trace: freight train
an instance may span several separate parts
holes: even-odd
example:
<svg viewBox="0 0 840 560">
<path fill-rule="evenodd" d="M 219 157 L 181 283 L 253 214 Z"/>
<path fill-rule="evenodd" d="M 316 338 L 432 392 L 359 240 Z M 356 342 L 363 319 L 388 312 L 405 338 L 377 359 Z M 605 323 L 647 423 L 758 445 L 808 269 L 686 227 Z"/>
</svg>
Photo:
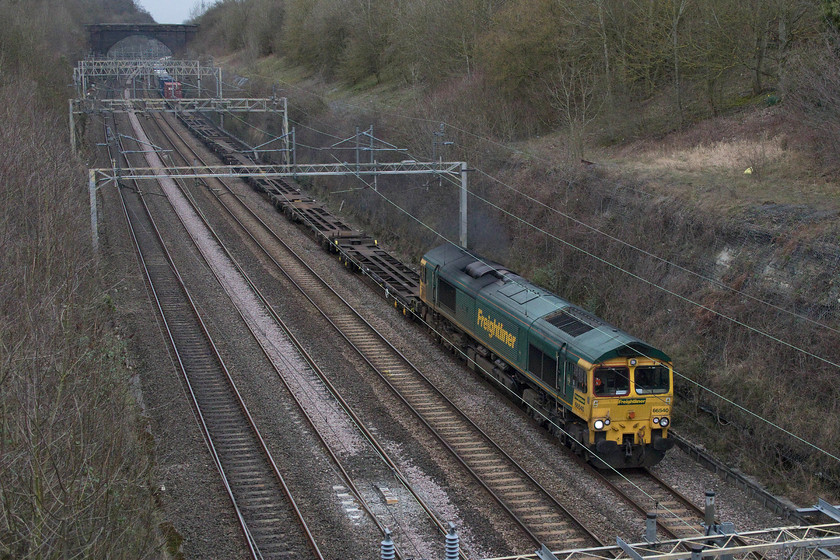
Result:
<svg viewBox="0 0 840 560">
<path fill-rule="evenodd" d="M 650 466 L 660 461 L 674 442 L 668 436 L 673 400 L 673 371 L 670 358 L 663 352 L 533 284 L 501 266 L 449 243 L 430 251 L 422 258 L 420 275 L 378 246 L 377 242 L 330 213 L 327 208 L 282 179 L 249 177 L 245 180 L 288 218 L 307 227 L 326 249 L 337 254 L 346 267 L 364 274 L 406 317 L 418 317 L 427 323 L 443 344 L 466 357 L 466 365 L 506 386 L 555 435 L 598 468 L 622 468 Z M 199 116 L 179 112 L 179 118 L 228 165 L 245 167 L 254 163 L 246 145 Z"/>
<path fill-rule="evenodd" d="M 674 443 L 668 436 L 673 397 L 673 372 L 670 358 L 663 352 L 621 331 L 582 309 L 531 283 L 502 266 L 485 260 L 462 248 L 448 244 L 429 251 L 421 261 L 420 283 L 421 317 L 450 344 L 465 354 L 470 367 L 494 378 L 527 403 L 534 416 L 574 449 L 600 468 L 620 468 L 650 466 L 659 462 Z"/>
<path fill-rule="evenodd" d="M 169 74 L 161 73 L 157 77 L 160 96 L 166 99 L 183 99 L 183 91 L 181 83 L 170 76 Z"/>
</svg>

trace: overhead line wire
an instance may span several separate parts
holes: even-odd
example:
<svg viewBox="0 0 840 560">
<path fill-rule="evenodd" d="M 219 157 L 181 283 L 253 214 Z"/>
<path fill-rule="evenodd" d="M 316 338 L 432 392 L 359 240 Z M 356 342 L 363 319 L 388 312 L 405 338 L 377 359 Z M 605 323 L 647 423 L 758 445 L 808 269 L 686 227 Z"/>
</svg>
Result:
<svg viewBox="0 0 840 560">
<path fill-rule="evenodd" d="M 387 202 L 438 237 L 469 254 L 467 250 L 460 247 L 451 240 L 420 219 L 398 205 L 380 192 L 373 189 L 371 184 L 359 175 L 354 173 L 355 176 L 371 190 L 376 193 Z M 573 441 L 575 438 L 541 411 L 528 403 L 511 389 L 491 376 L 490 379 L 498 386 L 502 388 L 524 404 L 533 410 L 549 423 Z M 601 457 L 594 456 L 614 473 L 632 485 L 654 502 L 658 502 L 657 498 L 649 494 L 616 468 L 607 464 Z M 659 504 L 662 509 L 668 512 L 675 518 L 691 529 L 697 531 L 691 523 L 674 512 L 666 504 Z M 443 335 L 412 310 L 412 314 L 416 317 L 433 332 L 442 337 Z M 472 359 L 460 348 L 455 348 L 468 362 Z M 485 369 L 473 360 L 477 367 L 489 375 Z M 479 258 L 483 262 L 492 268 L 490 264 Z M 656 395 L 659 400 L 663 398 Z M 600 330 L 598 326 L 593 327 Z"/>
<path fill-rule="evenodd" d="M 618 270 L 638 280 L 690 304 L 694 305 L 768 338 L 783 345 L 831 365 L 840 368 L 840 364 L 819 356 L 745 323 L 717 311 L 646 279 L 570 242 L 564 240 L 536 225 L 491 202 L 472 191 L 468 190 L 469 194 L 501 212 L 562 243 L 600 262 Z M 674 369 L 675 374 L 750 415 L 762 421 L 814 449 L 839 462 L 839 457 L 793 433 L 777 424 L 742 406 Z M 458 246 L 433 228 L 398 205 L 378 190 L 372 190 L 390 204 L 436 235 L 452 244 Z M 462 188 L 460 184 L 447 176 L 447 182 L 458 189 Z M 597 325 L 588 325 L 603 332 Z M 362 177 L 357 176 L 362 181 L 370 186 Z"/>
<path fill-rule="evenodd" d="M 828 360 L 767 333 L 661 286 L 567 241 L 520 217 L 473 192 L 468 190 L 472 196 L 505 214 L 563 244 L 640 281 L 688 303 L 694 305 L 790 348 L 799 351 L 816 359 L 839 368 L 840 364 Z M 494 181 L 540 205 L 567 218 L 584 227 L 660 261 L 747 297 L 759 303 L 763 303 L 783 312 L 792 314 L 816 325 L 825 326 L 815 321 L 738 291 L 662 258 L 602 231 L 541 202 L 481 170 L 477 169 L 481 174 Z M 753 412 L 681 373 L 674 370 L 677 375 L 741 410 L 839 462 L 840 458 L 763 417 Z M 455 245 L 452 241 L 398 205 L 378 190 L 370 189 L 384 200 L 439 237 Z M 450 127 L 486 142 L 497 145 L 515 153 L 526 153 L 500 143 L 474 134 L 459 127 Z M 440 122 L 436 120 L 392 114 L 397 117 L 426 122 Z M 338 137 L 300 123 L 296 123 L 313 131 L 327 136 Z M 358 179 L 370 187 L 368 182 L 356 175 Z M 447 182 L 454 184 L 454 180 L 447 176 Z M 590 325 L 594 328 L 601 330 L 598 326 Z"/>
<path fill-rule="evenodd" d="M 675 374 L 691 383 L 741 410 L 746 413 L 813 449 L 839 462 L 840 457 L 797 435 L 768 419 L 740 405 L 672 368 Z M 400 206 L 381 192 L 371 188 L 378 196 L 427 230 L 443 240 L 457 247 L 454 242 L 425 222 Z M 616 469 L 611 467 L 613 471 L 640 490 L 649 498 L 656 501 L 655 497 L 648 494 L 641 488 L 631 481 L 622 473 Z M 537 409 L 534 411 L 569 437 L 572 437 L 568 433 Z M 614 339 L 618 337 L 605 331 L 597 325 L 589 325 L 589 326 Z M 689 522 L 672 512 L 667 507 L 662 506 L 685 525 L 690 526 Z M 521 398 L 504 385 L 496 383 L 524 402 Z M 370 188 L 372 186 L 360 176 L 355 176 Z M 496 268 L 479 257 L 472 255 L 491 267 Z M 458 350 L 468 360 L 470 359 L 459 348 Z M 459 247 L 464 252 L 469 254 L 467 250 Z M 432 327 L 423 321 L 428 326 L 434 331 Z"/>
<path fill-rule="evenodd" d="M 609 239 L 668 265 L 734 293 L 788 314 L 817 326 L 839 333 L 840 330 L 819 322 L 808 317 L 786 309 L 731 287 L 713 278 L 708 277 L 652 253 L 631 243 L 625 241 L 609 233 L 588 224 L 564 212 L 545 203 L 491 175 L 476 167 L 476 171 L 489 179 L 518 194 L 532 202 L 562 216 L 567 219 L 591 231 L 604 236 Z"/>
<path fill-rule="evenodd" d="M 555 235 L 501 207 L 471 190 L 467 189 L 470 195 L 533 229 L 613 268 L 666 293 L 772 340 L 824 363 L 840 368 L 840 363 L 822 357 L 741 321 L 688 298 L 642 277 Z M 490 175 L 479 168 L 473 167 L 479 173 L 538 204 L 567 218 L 580 225 L 671 266 L 723 287 L 753 300 L 807 321 L 817 326 L 823 327 L 834 332 L 840 331 L 831 327 L 729 287 L 713 279 L 705 277 L 668 260 L 664 259 L 600 230 L 547 205 Z M 501 143 L 484 138 L 457 127 L 452 127 L 485 141 L 504 147 Z M 447 175 L 445 180 L 457 189 L 462 188 L 461 184 Z M 394 113 L 395 116 L 411 119 L 415 118 Z"/>
<path fill-rule="evenodd" d="M 659 285 L 567 241 L 522 218 L 468 189 L 469 194 L 492 207 L 553 239 L 632 277 L 677 298 L 745 328 L 791 349 L 838 368 L 840 364 L 806 350 L 750 325 Z M 704 276 L 622 240 L 552 207 L 547 205 L 498 179 L 476 167 L 475 168 L 479 173 L 530 200 L 592 231 L 671 266 L 757 302 L 829 330 L 840 333 L 839 330 L 727 286 L 719 281 Z M 514 153 L 529 154 L 511 148 L 499 142 L 477 135 L 459 127 L 448 125 L 452 128 L 481 140 L 504 148 Z M 435 120 L 387 112 L 385 113 L 395 117 L 426 122 L 440 122 Z M 305 125 L 297 123 L 318 133 L 338 138 L 332 135 Z M 457 187 L 462 187 L 446 175 L 446 180 Z M 317 95 L 303 89 L 287 83 L 291 87 L 298 89 L 312 95 Z"/>
<path fill-rule="evenodd" d="M 567 241 L 553 234 L 501 207 L 467 188 L 470 195 L 549 237 L 653 287 L 693 305 L 794 350 L 840 369 L 840 363 L 829 360 L 748 324 L 659 285 Z M 716 280 L 706 277 L 607 233 L 546 204 L 509 185 L 478 168 L 474 167 L 479 173 L 547 209 L 557 213 L 579 225 L 659 261 L 757 302 L 829 330 L 840 333 L 839 330 L 755 297 L 730 287 Z M 515 153 L 521 153 L 493 140 L 479 136 L 457 127 L 452 127 L 458 130 L 490 143 L 505 147 Z M 432 122 L 436 121 L 403 115 L 396 113 L 388 113 L 396 117 Z M 318 133 L 338 138 L 330 134 L 299 123 L 303 126 Z M 446 180 L 457 188 L 462 186 L 447 175 Z"/>
<path fill-rule="evenodd" d="M 472 196 L 505 214 L 563 244 L 640 281 L 688 303 L 721 317 L 790 348 L 799 351 L 816 359 L 839 368 L 840 364 L 828 360 L 776 337 L 661 286 L 557 236 L 524 219 L 467 189 Z M 806 320 L 813 324 L 837 331 L 820 323 L 736 290 L 662 258 L 602 231 L 541 202 L 481 170 L 476 168 L 479 173 L 545 208 L 562 216 L 592 231 L 678 269 L 718 285 L 760 303 L 768 305 L 778 310 Z M 811 448 L 839 462 L 840 458 L 771 421 L 753 412 L 672 368 L 675 374 L 702 389 Z M 378 190 L 371 188 L 382 199 L 437 236 L 457 247 L 453 242 L 430 226 L 397 204 Z M 499 142 L 477 135 L 459 127 L 447 125 L 456 130 L 485 142 L 501 147 L 513 153 L 521 154 L 540 160 L 543 159 L 513 148 Z M 396 113 L 386 113 L 396 117 L 425 122 L 441 122 L 437 120 L 403 115 Z M 296 121 L 290 121 L 323 135 L 334 138 L 339 137 Z M 539 411 L 536 412 L 564 433 L 567 433 Z M 604 331 L 597 325 L 588 325 L 613 338 L 617 337 Z M 447 182 L 459 188 L 463 188 L 450 177 L 446 176 Z M 358 175 L 354 173 L 357 178 L 370 188 L 371 184 Z M 310 94 L 307 90 L 288 84 L 290 86 Z M 319 151 L 318 147 L 304 146 Z M 673 515 L 688 525 L 687 521 Z M 623 474 L 618 474 L 627 480 Z"/>
</svg>

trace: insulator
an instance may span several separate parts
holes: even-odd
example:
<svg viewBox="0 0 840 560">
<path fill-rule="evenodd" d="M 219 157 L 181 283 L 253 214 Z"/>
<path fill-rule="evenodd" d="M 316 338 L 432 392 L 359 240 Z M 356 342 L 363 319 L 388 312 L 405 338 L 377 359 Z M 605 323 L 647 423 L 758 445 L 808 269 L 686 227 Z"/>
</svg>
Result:
<svg viewBox="0 0 840 560">
<path fill-rule="evenodd" d="M 458 560 L 460 551 L 460 540 L 458 534 L 456 533 L 454 524 L 450 522 L 450 529 L 446 536 L 445 559 L 448 560 Z"/>
<path fill-rule="evenodd" d="M 395 548 L 394 543 L 392 539 L 390 530 L 386 529 L 385 532 L 385 539 L 381 543 L 380 556 L 381 560 L 395 560 Z"/>
</svg>

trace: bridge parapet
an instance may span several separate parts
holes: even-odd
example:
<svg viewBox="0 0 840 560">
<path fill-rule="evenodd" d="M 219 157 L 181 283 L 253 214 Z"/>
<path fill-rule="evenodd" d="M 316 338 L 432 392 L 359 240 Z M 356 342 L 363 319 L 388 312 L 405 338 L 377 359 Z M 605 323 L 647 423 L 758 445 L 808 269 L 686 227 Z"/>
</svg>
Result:
<svg viewBox="0 0 840 560">
<path fill-rule="evenodd" d="M 184 52 L 188 43 L 196 34 L 198 26 L 187 24 L 91 24 L 86 26 L 89 38 L 89 43 L 93 53 L 105 55 L 111 47 L 123 39 L 132 36 L 143 36 L 155 39 L 161 42 L 174 54 Z"/>
</svg>

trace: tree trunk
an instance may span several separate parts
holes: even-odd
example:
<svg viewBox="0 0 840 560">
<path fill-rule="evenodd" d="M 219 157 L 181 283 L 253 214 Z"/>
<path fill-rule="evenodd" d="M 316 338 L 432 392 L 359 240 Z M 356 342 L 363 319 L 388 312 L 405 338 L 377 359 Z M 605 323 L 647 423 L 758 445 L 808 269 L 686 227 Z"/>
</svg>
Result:
<svg viewBox="0 0 840 560">
<path fill-rule="evenodd" d="M 676 8 L 672 22 L 672 37 L 673 51 L 674 73 L 674 84 L 678 113 L 678 125 L 681 130 L 684 123 L 684 115 L 681 91 L 680 58 L 679 49 L 679 26 L 688 0 L 681 0 Z"/>
<path fill-rule="evenodd" d="M 763 90 L 762 76 L 768 40 L 768 30 L 770 22 L 766 20 L 761 30 L 756 34 L 755 54 L 752 89 L 754 95 L 759 95 Z"/>
<path fill-rule="evenodd" d="M 598 0 L 598 11 L 601 37 L 602 41 L 604 57 L 604 64 L 606 80 L 607 95 L 607 99 L 611 101 L 612 99 L 612 78 L 611 74 L 610 61 L 605 20 L 603 0 Z"/>
</svg>

